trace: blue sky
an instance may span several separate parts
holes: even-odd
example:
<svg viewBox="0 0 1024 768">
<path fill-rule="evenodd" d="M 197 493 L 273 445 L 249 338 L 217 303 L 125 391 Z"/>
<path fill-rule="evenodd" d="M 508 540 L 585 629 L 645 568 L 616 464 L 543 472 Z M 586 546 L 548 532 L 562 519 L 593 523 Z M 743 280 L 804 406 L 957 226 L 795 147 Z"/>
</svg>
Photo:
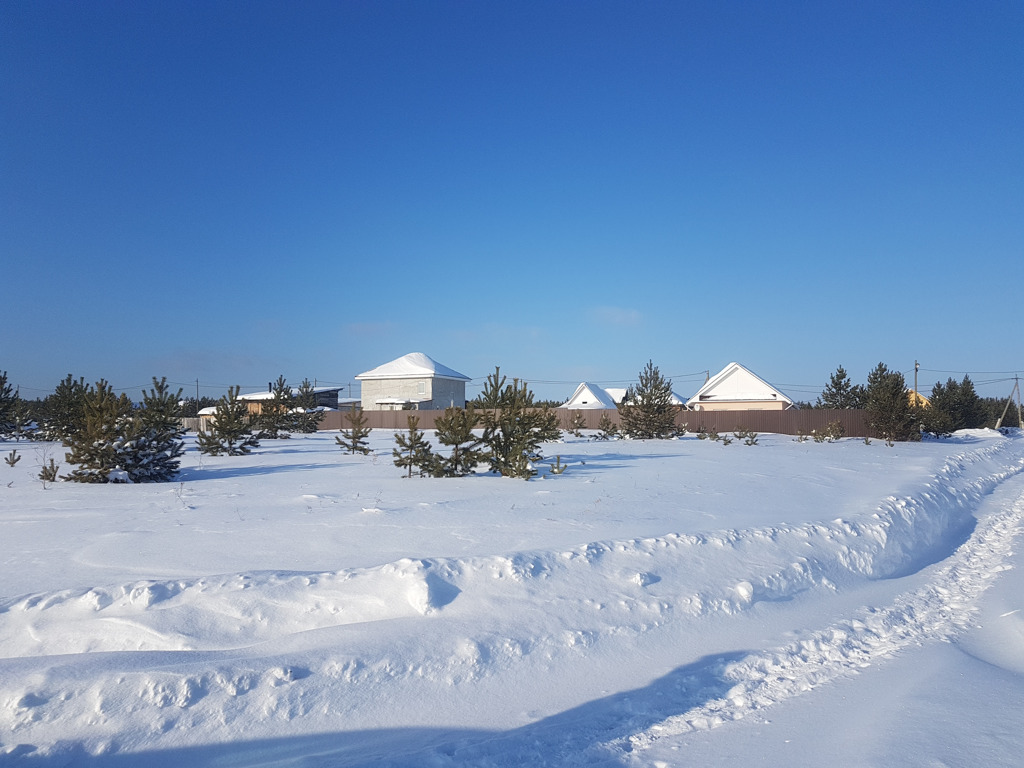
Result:
<svg viewBox="0 0 1024 768">
<path fill-rule="evenodd" d="M 531 381 L 539 397 L 564 398 L 584 379 L 612 385 L 633 379 L 650 358 L 685 396 L 729 362 L 738 360 L 797 400 L 812 399 L 840 364 L 860 383 L 878 361 L 907 372 L 921 360 L 921 387 L 969 371 L 983 394 L 1008 395 L 1006 376 L 1024 372 L 1020 291 L 1024 273 L 1024 6 L 1016 2 L 74 2 L 12 1 L 0 6 L 0 257 L 7 329 L 0 336 L 0 366 L 28 397 L 48 394 L 65 374 L 105 379 L 136 397 L 155 375 L 217 397 L 231 384 L 257 390 L 278 376 L 345 384 L 362 371 L 416 350 L 481 381 L 494 367 Z"/>
</svg>

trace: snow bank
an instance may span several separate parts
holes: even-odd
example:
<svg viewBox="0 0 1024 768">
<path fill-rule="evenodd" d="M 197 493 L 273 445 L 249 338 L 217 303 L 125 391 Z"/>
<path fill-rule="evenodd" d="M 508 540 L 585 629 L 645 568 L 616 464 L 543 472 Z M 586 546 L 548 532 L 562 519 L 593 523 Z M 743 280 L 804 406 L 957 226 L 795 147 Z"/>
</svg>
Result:
<svg viewBox="0 0 1024 768">
<path fill-rule="evenodd" d="M 109 537 L 150 548 L 154 531 L 181 561 L 210 565 L 203 538 L 228 521 L 246 534 L 222 558 L 231 563 L 322 559 L 316 545 L 349 536 L 368 565 L 325 569 L 242 569 L 169 578 L 141 578 L 44 590 L 0 597 L 0 751 L 43 758 L 145 752 L 207 746 L 188 760 L 233 763 L 212 745 L 232 743 L 245 756 L 246 744 L 281 738 L 282 761 L 301 761 L 310 750 L 334 755 L 334 764 L 364 764 L 372 758 L 410 765 L 514 765 L 537 761 L 536 749 L 554 764 L 569 764 L 571 754 L 618 762 L 662 739 L 740 719 L 916 643 L 951 637 L 969 623 L 973 604 L 1007 557 L 1024 515 L 1020 502 L 979 523 L 974 516 L 990 492 L 1024 470 L 1024 441 L 989 435 L 892 449 L 854 442 L 807 446 L 768 435 L 759 447 L 724 446 L 692 440 L 610 446 L 578 442 L 553 447 L 571 462 L 567 475 L 527 483 L 480 477 L 462 481 L 401 479 L 387 460 L 343 458 L 319 436 L 263 451 L 233 474 L 229 462 L 190 467 L 169 508 L 166 489 L 56 486 L 15 488 L 18 509 L 0 516 L 5 531 L 46 519 L 57 505 L 83 499 L 90 506 L 89 542 L 49 531 L 80 563 L 67 566 L 77 579 L 102 572 L 94 553 L 112 553 Z M 663 533 L 566 544 L 574 532 L 617 532 L 655 526 Z M 141 570 L 129 546 L 108 568 L 123 573 Z M 752 522 L 773 518 L 795 522 L 705 528 L 701 523 Z M 196 522 L 190 533 L 168 522 L 171 513 Z M 779 644 L 793 621 L 804 622 L 796 640 Z M 467 549 L 459 555 L 430 554 L 437 544 Z M 382 743 L 365 737 L 382 729 L 399 729 Z M 330 502 L 317 520 L 310 500 Z M 551 545 L 502 549 L 517 540 Z M 624 691 L 645 686 L 628 707 Z M 97 496 L 116 502 L 105 514 Z M 863 597 L 878 607 L 854 609 Z M 386 559 L 400 545 L 408 555 Z M 329 747 L 317 734 L 336 734 Z"/>
</svg>

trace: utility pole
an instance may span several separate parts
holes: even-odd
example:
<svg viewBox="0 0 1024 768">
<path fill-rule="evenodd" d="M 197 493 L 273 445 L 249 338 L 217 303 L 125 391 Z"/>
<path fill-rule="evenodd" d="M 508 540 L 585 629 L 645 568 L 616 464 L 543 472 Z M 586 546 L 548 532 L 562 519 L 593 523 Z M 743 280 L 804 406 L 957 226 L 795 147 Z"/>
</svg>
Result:
<svg viewBox="0 0 1024 768">
<path fill-rule="evenodd" d="M 996 430 L 1000 428 L 1004 419 L 1013 400 L 1015 392 L 1017 396 L 1018 428 L 1024 428 L 1024 421 L 1021 420 L 1022 411 L 1021 402 L 1021 397 L 1019 383 L 1019 377 L 1015 375 L 1015 385 L 1009 396 L 1003 412 L 997 421 L 995 426 Z"/>
<path fill-rule="evenodd" d="M 1018 429 L 1024 429 L 1024 420 L 1022 420 L 1022 416 L 1021 395 L 1019 383 L 1019 377 L 1015 375 L 1015 389 L 1017 393 Z"/>
<path fill-rule="evenodd" d="M 914 370 L 914 406 L 916 407 L 919 401 L 918 388 L 918 378 L 919 362 L 915 359 Z"/>
</svg>

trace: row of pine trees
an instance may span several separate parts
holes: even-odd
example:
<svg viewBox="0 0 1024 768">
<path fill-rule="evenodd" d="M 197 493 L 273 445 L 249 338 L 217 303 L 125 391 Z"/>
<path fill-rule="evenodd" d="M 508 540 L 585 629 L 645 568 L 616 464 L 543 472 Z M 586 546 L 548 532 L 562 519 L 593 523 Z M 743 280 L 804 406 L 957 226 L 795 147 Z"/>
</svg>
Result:
<svg viewBox="0 0 1024 768">
<path fill-rule="evenodd" d="M 33 439 L 60 443 L 68 449 L 64 460 L 73 468 L 62 479 L 88 483 L 126 482 L 166 482 L 177 476 L 184 451 L 184 429 L 182 425 L 182 390 L 171 391 L 165 379 L 153 379 L 153 388 L 143 392 L 142 402 L 136 405 L 124 393 L 117 395 L 105 379 L 91 385 L 69 374 L 46 400 L 33 407 L 21 399 L 8 383 L 6 372 L 0 373 L 0 439 Z M 288 437 L 292 432 L 316 432 L 323 413 L 317 409 L 313 387 L 307 380 L 294 392 L 280 376 L 258 414 L 250 414 L 247 403 L 239 399 L 239 387 L 232 387 L 218 402 L 209 430 L 198 432 L 197 445 L 202 453 L 240 455 L 259 445 L 259 440 Z M 39 477 L 45 481 L 58 479 L 52 462 Z"/>
</svg>

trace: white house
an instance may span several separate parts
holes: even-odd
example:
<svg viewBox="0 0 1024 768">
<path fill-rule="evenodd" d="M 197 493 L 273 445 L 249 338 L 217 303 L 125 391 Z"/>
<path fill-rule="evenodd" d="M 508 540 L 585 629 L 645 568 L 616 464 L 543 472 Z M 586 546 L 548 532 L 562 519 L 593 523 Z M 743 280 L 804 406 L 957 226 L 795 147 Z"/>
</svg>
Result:
<svg viewBox="0 0 1024 768">
<path fill-rule="evenodd" d="M 558 407 L 570 410 L 597 409 L 603 409 L 614 410 L 624 399 L 628 390 L 624 388 L 603 388 L 598 385 L 588 382 L 582 382 L 568 401 Z M 671 398 L 671 404 L 677 406 L 684 406 L 684 400 L 673 391 Z"/>
<path fill-rule="evenodd" d="M 686 403 L 687 407 L 696 410 L 783 410 L 793 407 L 793 401 L 777 389 L 738 363 L 732 362 L 720 372 L 708 380 Z"/>
<path fill-rule="evenodd" d="M 573 410 L 596 409 L 607 409 L 612 410 L 616 408 L 616 402 L 608 391 L 597 385 L 587 382 L 581 382 L 570 399 L 558 407 Z"/>
<path fill-rule="evenodd" d="M 442 410 L 451 406 L 463 407 L 466 401 L 465 387 L 470 378 L 435 361 L 423 353 L 414 352 L 360 374 L 355 377 L 361 384 L 361 407 L 365 410 L 401 410 L 405 409 Z"/>
</svg>

